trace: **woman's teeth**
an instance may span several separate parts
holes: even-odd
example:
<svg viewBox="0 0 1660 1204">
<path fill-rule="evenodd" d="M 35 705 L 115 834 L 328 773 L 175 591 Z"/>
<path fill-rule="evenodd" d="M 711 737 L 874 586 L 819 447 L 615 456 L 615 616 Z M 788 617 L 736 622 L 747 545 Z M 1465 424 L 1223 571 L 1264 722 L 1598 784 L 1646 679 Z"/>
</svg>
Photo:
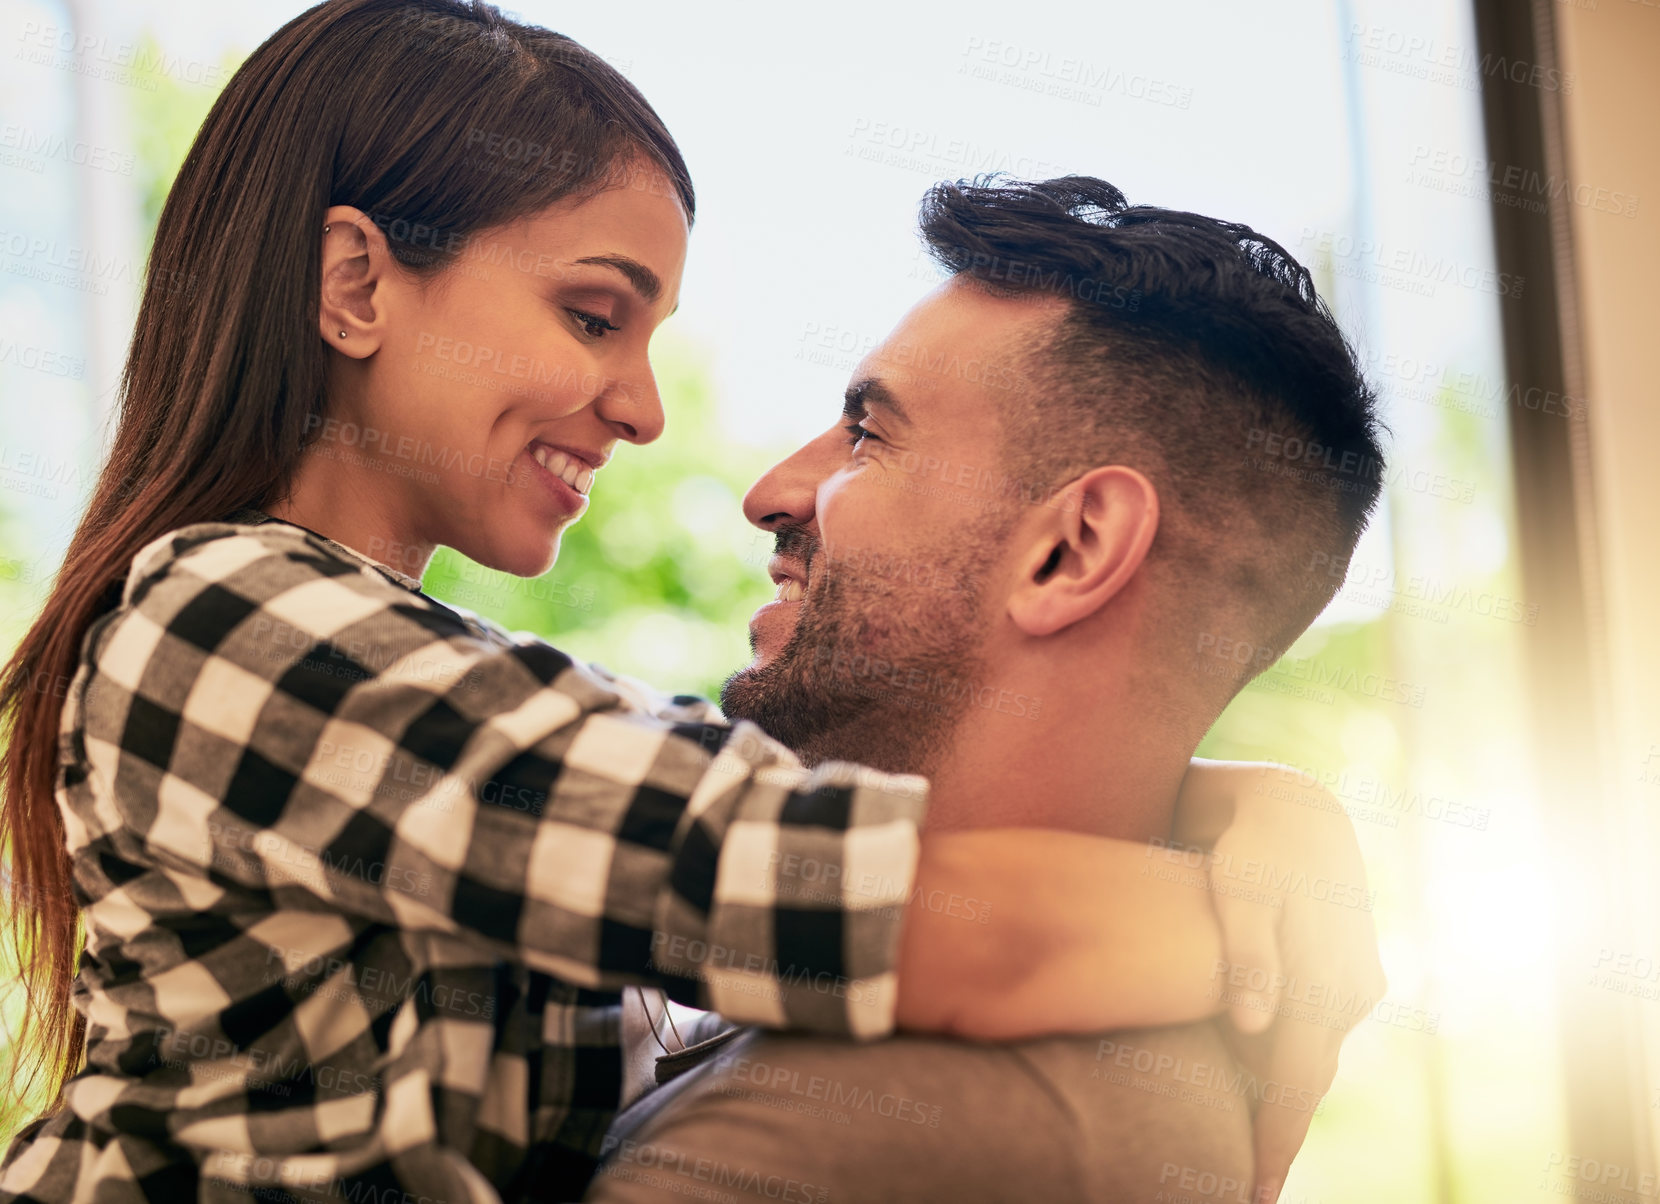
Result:
<svg viewBox="0 0 1660 1204">
<path fill-rule="evenodd" d="M 539 464 L 578 493 L 585 496 L 589 493 L 594 477 L 595 470 L 564 452 L 541 444 L 533 444 L 529 449 L 532 456 Z"/>
<path fill-rule="evenodd" d="M 775 600 L 781 602 L 791 602 L 800 601 L 804 595 L 804 587 L 802 583 L 792 578 L 786 578 L 778 583 Z"/>
</svg>

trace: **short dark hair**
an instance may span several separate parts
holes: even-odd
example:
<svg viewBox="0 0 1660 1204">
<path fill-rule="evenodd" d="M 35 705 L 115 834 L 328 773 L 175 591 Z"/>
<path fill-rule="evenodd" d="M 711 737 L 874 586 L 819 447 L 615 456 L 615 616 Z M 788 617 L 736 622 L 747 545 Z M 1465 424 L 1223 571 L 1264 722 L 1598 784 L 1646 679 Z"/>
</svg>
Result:
<svg viewBox="0 0 1660 1204">
<path fill-rule="evenodd" d="M 986 177 L 935 185 L 921 203 L 920 228 L 930 254 L 952 274 L 969 276 L 995 292 L 1048 293 L 1068 302 L 1067 313 L 1050 334 L 1022 352 L 1033 384 L 1003 416 L 1011 460 L 1037 489 L 1052 488 L 1101 463 L 1126 463 L 1144 472 L 1159 490 L 1162 520 L 1148 563 L 1192 599 L 1192 613 L 1265 651 L 1232 676 L 1228 696 L 1280 655 L 1331 599 L 1380 494 L 1384 466 L 1375 399 L 1351 347 L 1304 267 L 1278 244 L 1247 226 L 1165 208 L 1129 204 L 1118 187 L 1081 175 L 1035 182 Z"/>
</svg>

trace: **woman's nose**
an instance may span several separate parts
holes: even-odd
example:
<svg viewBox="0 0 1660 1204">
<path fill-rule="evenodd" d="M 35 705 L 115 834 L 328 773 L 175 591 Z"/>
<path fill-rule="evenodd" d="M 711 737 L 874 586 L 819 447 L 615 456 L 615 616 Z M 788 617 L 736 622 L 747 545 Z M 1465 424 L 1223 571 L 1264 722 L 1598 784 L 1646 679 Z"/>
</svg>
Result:
<svg viewBox="0 0 1660 1204">
<path fill-rule="evenodd" d="M 627 381 L 619 381 L 604 389 L 596 401 L 596 410 L 602 420 L 616 432 L 619 438 L 638 445 L 650 444 L 662 435 L 665 424 L 665 416 L 654 376 L 648 371 Z"/>
</svg>

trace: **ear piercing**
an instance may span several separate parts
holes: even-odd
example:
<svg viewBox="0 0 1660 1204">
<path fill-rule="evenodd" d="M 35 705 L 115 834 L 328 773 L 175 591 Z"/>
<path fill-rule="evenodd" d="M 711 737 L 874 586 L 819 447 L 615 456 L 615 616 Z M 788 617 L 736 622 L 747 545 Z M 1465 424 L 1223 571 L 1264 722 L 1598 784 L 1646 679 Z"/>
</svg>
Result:
<svg viewBox="0 0 1660 1204">
<path fill-rule="evenodd" d="M 340 339 L 345 339 L 347 336 L 347 331 L 343 329 L 338 332 Z M 331 229 L 331 224 L 325 224 L 323 231 L 326 235 Z"/>
</svg>

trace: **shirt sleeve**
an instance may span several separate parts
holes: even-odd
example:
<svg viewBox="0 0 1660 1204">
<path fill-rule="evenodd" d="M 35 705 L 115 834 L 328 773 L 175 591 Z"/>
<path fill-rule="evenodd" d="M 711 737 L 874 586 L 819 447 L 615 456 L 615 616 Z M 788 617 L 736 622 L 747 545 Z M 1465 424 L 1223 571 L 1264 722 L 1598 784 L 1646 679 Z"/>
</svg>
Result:
<svg viewBox="0 0 1660 1204">
<path fill-rule="evenodd" d="M 752 723 L 725 724 L 708 704 L 643 705 L 637 690 L 527 634 L 471 626 L 446 608 L 331 553 L 300 528 L 211 523 L 176 530 L 139 552 L 119 607 L 90 633 L 79 754 L 100 798 L 112 800 L 106 827 L 129 838 L 142 858 L 274 897 L 279 906 L 321 906 L 408 929 L 466 935 L 574 985 L 607 991 L 640 982 L 739 1022 L 869 1037 L 892 1030 L 899 929 L 913 885 L 926 782 L 835 762 L 808 769 Z"/>
</svg>

